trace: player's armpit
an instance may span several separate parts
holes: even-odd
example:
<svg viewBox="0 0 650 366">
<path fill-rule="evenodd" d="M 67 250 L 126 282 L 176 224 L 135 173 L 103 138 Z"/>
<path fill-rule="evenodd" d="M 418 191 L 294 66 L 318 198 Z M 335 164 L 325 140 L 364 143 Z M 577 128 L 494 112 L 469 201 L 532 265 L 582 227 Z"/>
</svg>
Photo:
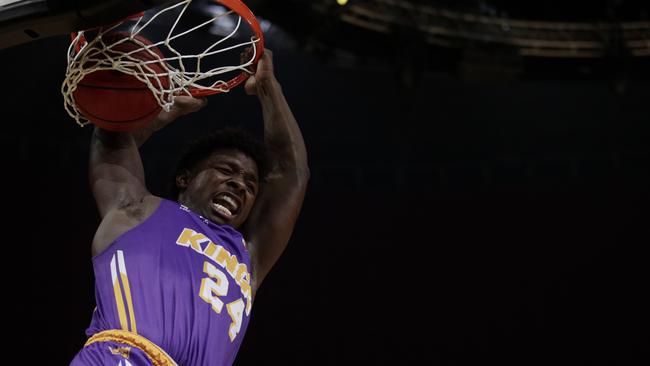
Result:
<svg viewBox="0 0 650 366">
<path fill-rule="evenodd" d="M 91 188 L 97 204 L 99 212 L 102 218 L 111 210 L 128 205 L 130 200 L 138 200 L 148 194 L 145 184 L 143 165 L 136 145 L 130 133 L 121 133 L 111 132 L 95 128 L 91 143 L 89 165 L 89 177 Z"/>
</svg>

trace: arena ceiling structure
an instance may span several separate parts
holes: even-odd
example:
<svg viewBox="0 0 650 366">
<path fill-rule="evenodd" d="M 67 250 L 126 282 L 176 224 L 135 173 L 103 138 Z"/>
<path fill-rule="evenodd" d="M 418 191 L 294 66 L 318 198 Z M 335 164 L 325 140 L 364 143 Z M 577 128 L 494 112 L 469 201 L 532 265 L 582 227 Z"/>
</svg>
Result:
<svg viewBox="0 0 650 366">
<path fill-rule="evenodd" d="M 469 81 L 499 81 L 515 79 L 547 80 L 552 79 L 611 79 L 621 86 L 625 79 L 649 79 L 650 49 L 650 3 L 630 0 L 569 1 L 459 0 L 344 0 L 286 1 L 248 0 L 246 4 L 262 19 L 268 37 L 275 40 L 275 47 L 296 47 L 314 54 L 338 66 L 350 68 L 381 68 L 398 71 L 404 84 L 408 86 L 417 82 L 421 73 L 451 73 Z M 3 7 L 1 48 L 49 36 L 66 34 L 70 29 L 87 27 L 168 2 L 163 0 L 128 1 L 124 0 L 95 1 L 0 0 Z M 195 0 L 189 14 L 198 18 L 209 16 L 215 6 L 214 0 Z M 48 19 L 47 23 L 39 21 L 41 14 Z"/>
<path fill-rule="evenodd" d="M 650 4 L 626 0 L 590 1 L 562 1 L 462 0 L 458 1 L 390 0 L 371 0 L 265 1 L 257 0 L 248 2 L 255 13 L 281 27 L 296 39 L 298 46 L 327 58 L 337 65 L 352 67 L 397 67 L 402 70 L 404 83 L 414 82 L 420 72 L 452 72 L 468 80 L 508 80 L 514 78 L 537 79 L 647 78 L 650 55 Z"/>
</svg>

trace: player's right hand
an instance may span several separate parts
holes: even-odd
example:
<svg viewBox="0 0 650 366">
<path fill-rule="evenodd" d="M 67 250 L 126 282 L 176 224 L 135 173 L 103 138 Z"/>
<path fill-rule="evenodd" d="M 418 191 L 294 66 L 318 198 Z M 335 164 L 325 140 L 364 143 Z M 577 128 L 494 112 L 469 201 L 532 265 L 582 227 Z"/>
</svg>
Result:
<svg viewBox="0 0 650 366">
<path fill-rule="evenodd" d="M 150 125 L 153 131 L 157 131 L 163 128 L 178 118 L 184 115 L 195 112 L 203 108 L 207 103 L 207 98 L 194 98 L 190 96 L 176 96 L 174 99 L 174 103 L 169 111 L 162 110 L 156 118 L 154 119 Z"/>
</svg>

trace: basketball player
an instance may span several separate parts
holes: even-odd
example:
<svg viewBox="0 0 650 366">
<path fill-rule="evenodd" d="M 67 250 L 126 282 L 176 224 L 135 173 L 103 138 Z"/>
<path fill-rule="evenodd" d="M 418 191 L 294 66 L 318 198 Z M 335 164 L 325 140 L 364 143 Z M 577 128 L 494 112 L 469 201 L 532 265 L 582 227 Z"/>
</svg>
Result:
<svg viewBox="0 0 650 366">
<path fill-rule="evenodd" d="M 87 333 L 90 338 L 71 363 L 75 366 L 106 365 L 117 366 L 161 365 L 218 366 L 232 364 L 247 327 L 256 291 L 287 245 L 302 204 L 309 175 L 305 146 L 298 126 L 274 75 L 271 51 L 265 50 L 254 74 L 246 82 L 245 91 L 258 97 L 263 111 L 265 144 L 269 152 L 266 159 L 252 139 L 238 132 L 222 132 L 200 142 L 182 158 L 175 180 L 177 202 L 157 197 L 147 191 L 138 146 L 154 131 L 163 127 L 181 115 L 200 109 L 204 101 L 187 97 L 177 97 L 177 103 L 171 111 L 161 113 L 149 129 L 130 134 L 95 130 L 92 140 L 90 162 L 90 183 L 102 219 L 92 244 L 97 306 Z M 269 169 L 266 175 L 265 158 Z"/>
</svg>

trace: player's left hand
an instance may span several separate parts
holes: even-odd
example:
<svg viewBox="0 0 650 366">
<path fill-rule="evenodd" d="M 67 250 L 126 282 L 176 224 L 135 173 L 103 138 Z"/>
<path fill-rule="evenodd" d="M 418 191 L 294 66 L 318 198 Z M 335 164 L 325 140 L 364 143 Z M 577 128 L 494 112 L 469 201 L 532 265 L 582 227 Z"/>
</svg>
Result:
<svg viewBox="0 0 650 366">
<path fill-rule="evenodd" d="M 268 49 L 264 49 L 263 55 L 253 69 L 254 74 L 247 79 L 245 83 L 245 90 L 248 95 L 257 95 L 258 87 L 265 82 L 275 80 L 273 68 L 273 53 Z M 243 60 L 252 56 L 252 49 L 248 48 L 242 55 Z"/>
</svg>

